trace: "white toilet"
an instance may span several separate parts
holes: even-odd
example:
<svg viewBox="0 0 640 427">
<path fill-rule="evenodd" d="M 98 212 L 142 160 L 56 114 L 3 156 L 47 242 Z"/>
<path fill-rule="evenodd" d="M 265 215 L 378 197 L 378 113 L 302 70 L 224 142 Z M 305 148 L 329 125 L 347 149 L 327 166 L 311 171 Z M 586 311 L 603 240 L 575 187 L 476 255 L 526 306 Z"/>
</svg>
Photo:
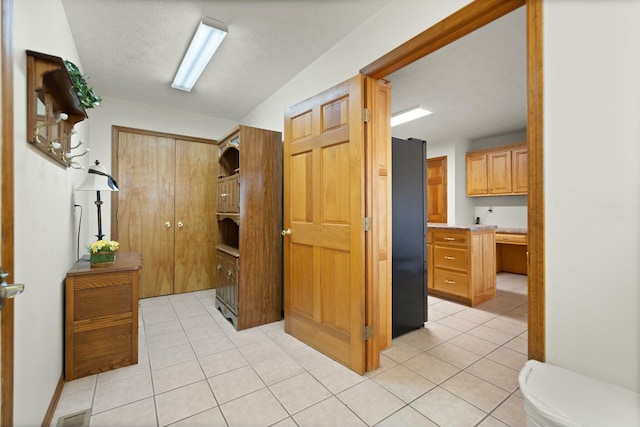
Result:
<svg viewBox="0 0 640 427">
<path fill-rule="evenodd" d="M 528 427 L 554 426 L 563 427 L 640 427 L 640 394 L 555 366 L 529 359 L 519 374 L 519 385 L 523 394 Z"/>
</svg>

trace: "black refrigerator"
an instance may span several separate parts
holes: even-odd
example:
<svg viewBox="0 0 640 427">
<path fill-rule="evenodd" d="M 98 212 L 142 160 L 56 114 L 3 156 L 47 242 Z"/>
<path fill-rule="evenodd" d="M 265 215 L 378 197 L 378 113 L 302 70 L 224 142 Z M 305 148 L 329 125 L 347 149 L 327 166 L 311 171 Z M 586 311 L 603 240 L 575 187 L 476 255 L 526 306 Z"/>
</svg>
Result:
<svg viewBox="0 0 640 427">
<path fill-rule="evenodd" d="M 395 337 L 422 327 L 427 319 L 427 287 L 426 224 L 426 141 L 411 138 L 407 140 L 392 137 L 392 336 Z"/>
</svg>

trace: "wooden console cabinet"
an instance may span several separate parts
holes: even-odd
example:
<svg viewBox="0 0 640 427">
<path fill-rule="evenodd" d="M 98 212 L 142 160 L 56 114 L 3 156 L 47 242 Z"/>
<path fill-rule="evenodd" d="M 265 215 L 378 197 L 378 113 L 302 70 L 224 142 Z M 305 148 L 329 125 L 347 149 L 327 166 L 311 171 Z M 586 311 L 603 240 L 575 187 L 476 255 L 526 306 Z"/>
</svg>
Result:
<svg viewBox="0 0 640 427">
<path fill-rule="evenodd" d="M 282 311 L 282 238 L 280 234 L 282 227 L 282 133 L 240 125 L 219 141 L 219 175 L 217 180 L 216 213 L 218 228 L 218 241 L 216 247 L 216 308 L 240 330 L 280 320 Z"/>
<path fill-rule="evenodd" d="M 65 380 L 67 381 L 113 369 L 138 363 L 138 275 L 143 263 L 141 256 L 135 252 L 117 252 L 115 264 L 105 267 L 91 267 L 88 258 L 77 261 L 66 277 L 65 328 Z"/>
</svg>

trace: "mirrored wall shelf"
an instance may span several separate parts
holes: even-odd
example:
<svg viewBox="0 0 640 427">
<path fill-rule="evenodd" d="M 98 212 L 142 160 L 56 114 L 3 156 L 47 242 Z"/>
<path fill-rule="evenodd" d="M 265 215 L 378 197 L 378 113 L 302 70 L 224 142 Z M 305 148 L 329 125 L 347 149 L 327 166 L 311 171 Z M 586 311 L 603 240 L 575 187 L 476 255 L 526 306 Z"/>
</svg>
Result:
<svg viewBox="0 0 640 427">
<path fill-rule="evenodd" d="M 36 148 L 63 167 L 75 167 L 76 163 L 73 158 L 86 154 L 87 149 L 80 147 L 81 141 L 75 144 L 71 141 L 75 124 L 82 121 L 88 117 L 85 110 L 81 104 L 63 60 L 55 56 L 27 50 L 27 140 Z"/>
</svg>

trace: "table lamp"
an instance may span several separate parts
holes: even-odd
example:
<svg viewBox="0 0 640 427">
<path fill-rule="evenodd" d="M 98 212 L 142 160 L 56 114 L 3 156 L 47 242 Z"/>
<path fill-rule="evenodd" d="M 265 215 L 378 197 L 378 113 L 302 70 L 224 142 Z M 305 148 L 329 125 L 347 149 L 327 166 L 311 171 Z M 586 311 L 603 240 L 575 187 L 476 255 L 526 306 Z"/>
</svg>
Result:
<svg viewBox="0 0 640 427">
<path fill-rule="evenodd" d="M 102 240 L 104 236 L 102 233 L 101 206 L 103 203 L 101 200 L 100 191 L 119 191 L 115 180 L 107 172 L 105 167 L 101 165 L 97 159 L 94 166 L 90 167 L 86 178 L 84 182 L 77 190 L 80 191 L 96 191 L 97 198 L 95 202 L 97 209 L 98 233 L 96 236 L 98 240 Z"/>
</svg>

